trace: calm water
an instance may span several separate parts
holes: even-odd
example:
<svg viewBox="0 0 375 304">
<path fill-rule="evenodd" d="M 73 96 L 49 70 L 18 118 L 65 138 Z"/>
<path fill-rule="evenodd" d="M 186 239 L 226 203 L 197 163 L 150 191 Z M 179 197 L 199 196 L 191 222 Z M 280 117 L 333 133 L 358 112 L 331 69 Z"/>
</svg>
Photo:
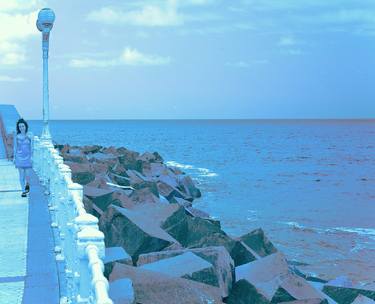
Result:
<svg viewBox="0 0 375 304">
<path fill-rule="evenodd" d="M 287 120 L 265 121 L 243 120 L 141 121 L 51 121 L 51 132 L 56 142 L 80 145 L 93 144 L 123 146 L 136 151 L 158 151 L 170 165 L 178 166 L 195 178 L 203 192 L 203 197 L 195 203 L 197 207 L 220 219 L 223 227 L 229 234 L 239 235 L 261 226 L 273 242 L 291 259 L 309 263 L 303 270 L 328 278 L 343 274 L 362 281 L 375 280 L 375 121 L 291 121 Z M 30 125 L 35 134 L 40 134 L 42 122 L 32 121 Z"/>
</svg>

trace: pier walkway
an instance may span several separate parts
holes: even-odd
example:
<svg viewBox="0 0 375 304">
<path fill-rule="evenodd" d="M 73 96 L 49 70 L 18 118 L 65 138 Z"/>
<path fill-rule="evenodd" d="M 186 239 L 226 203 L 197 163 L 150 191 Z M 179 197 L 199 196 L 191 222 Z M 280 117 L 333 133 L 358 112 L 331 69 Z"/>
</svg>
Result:
<svg viewBox="0 0 375 304">
<path fill-rule="evenodd" d="M 58 270 L 54 254 L 54 242 L 47 199 L 34 171 L 31 172 L 30 186 L 31 190 L 27 198 L 21 197 L 21 190 L 18 171 L 15 167 L 9 155 L 9 147 L 7 147 L 7 135 L 14 131 L 15 123 L 19 116 L 13 105 L 0 105 L 0 112 L 1 116 L 0 123 L 1 138 L 0 143 L 0 304 L 59 303 L 60 299 L 60 294 L 58 278 Z"/>
<path fill-rule="evenodd" d="M 18 172 L 13 163 L 5 159 L 0 159 L 0 304 L 35 303 L 59 303 L 59 293 L 57 269 L 53 251 L 54 246 L 46 198 L 34 172 L 31 177 L 31 191 L 26 199 L 21 196 L 21 190 L 19 181 Z"/>
<path fill-rule="evenodd" d="M 98 230 L 98 219 L 85 211 L 83 203 L 83 186 L 72 182 L 70 168 L 63 163 L 63 159 L 54 148 L 51 140 L 34 136 L 33 155 L 33 167 L 30 178 L 30 192 L 27 197 L 21 197 L 22 191 L 19 180 L 19 174 L 13 163 L 13 136 L 19 115 L 13 105 L 0 105 L 0 304 L 107 304 L 114 304 L 108 295 L 109 284 L 103 274 L 104 266 L 102 259 L 105 255 L 104 234 Z"/>
</svg>

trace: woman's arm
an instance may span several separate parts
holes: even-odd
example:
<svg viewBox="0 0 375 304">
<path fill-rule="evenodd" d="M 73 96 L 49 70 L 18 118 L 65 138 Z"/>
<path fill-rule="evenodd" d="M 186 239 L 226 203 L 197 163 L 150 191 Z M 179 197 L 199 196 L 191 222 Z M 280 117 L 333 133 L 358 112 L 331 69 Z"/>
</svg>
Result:
<svg viewBox="0 0 375 304">
<path fill-rule="evenodd" d="M 34 136 L 32 132 L 30 132 L 31 149 L 31 158 L 33 157 L 34 147 Z"/>
<path fill-rule="evenodd" d="M 17 146 L 17 140 L 16 133 L 14 130 L 13 135 L 13 162 L 15 162 L 16 153 L 17 149 L 16 144 Z"/>
</svg>

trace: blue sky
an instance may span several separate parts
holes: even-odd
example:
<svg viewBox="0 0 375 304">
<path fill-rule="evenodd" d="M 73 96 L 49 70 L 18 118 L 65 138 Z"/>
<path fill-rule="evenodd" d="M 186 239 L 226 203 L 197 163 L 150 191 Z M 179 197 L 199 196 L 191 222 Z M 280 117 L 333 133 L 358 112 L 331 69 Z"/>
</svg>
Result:
<svg viewBox="0 0 375 304">
<path fill-rule="evenodd" d="M 56 12 L 56 20 L 50 39 L 50 111 L 52 119 L 97 119 L 216 118 L 375 118 L 375 0 L 157 0 L 143 1 L 55 0 L 0 0 L 0 102 L 14 104 L 26 119 L 40 119 L 42 114 L 42 87 L 41 35 L 34 25 L 39 8 L 50 7 Z"/>
</svg>

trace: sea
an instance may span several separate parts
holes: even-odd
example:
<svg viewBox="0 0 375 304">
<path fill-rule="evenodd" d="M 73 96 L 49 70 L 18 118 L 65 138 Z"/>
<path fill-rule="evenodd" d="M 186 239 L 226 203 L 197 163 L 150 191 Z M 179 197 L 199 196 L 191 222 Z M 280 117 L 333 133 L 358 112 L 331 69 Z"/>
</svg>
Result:
<svg viewBox="0 0 375 304">
<path fill-rule="evenodd" d="M 140 152 L 158 152 L 168 165 L 178 167 L 194 178 L 202 192 L 202 197 L 194 202 L 196 207 L 209 213 L 212 217 L 221 221 L 222 228 L 230 235 L 239 236 L 260 227 L 279 250 L 285 253 L 288 259 L 297 263 L 302 271 L 328 280 L 342 275 L 360 283 L 375 281 L 375 120 L 81 120 L 58 120 L 50 122 L 50 129 L 54 141 L 61 144 L 84 145 L 122 146 Z M 30 121 L 30 130 L 37 135 L 41 133 L 42 121 Z"/>
</svg>

